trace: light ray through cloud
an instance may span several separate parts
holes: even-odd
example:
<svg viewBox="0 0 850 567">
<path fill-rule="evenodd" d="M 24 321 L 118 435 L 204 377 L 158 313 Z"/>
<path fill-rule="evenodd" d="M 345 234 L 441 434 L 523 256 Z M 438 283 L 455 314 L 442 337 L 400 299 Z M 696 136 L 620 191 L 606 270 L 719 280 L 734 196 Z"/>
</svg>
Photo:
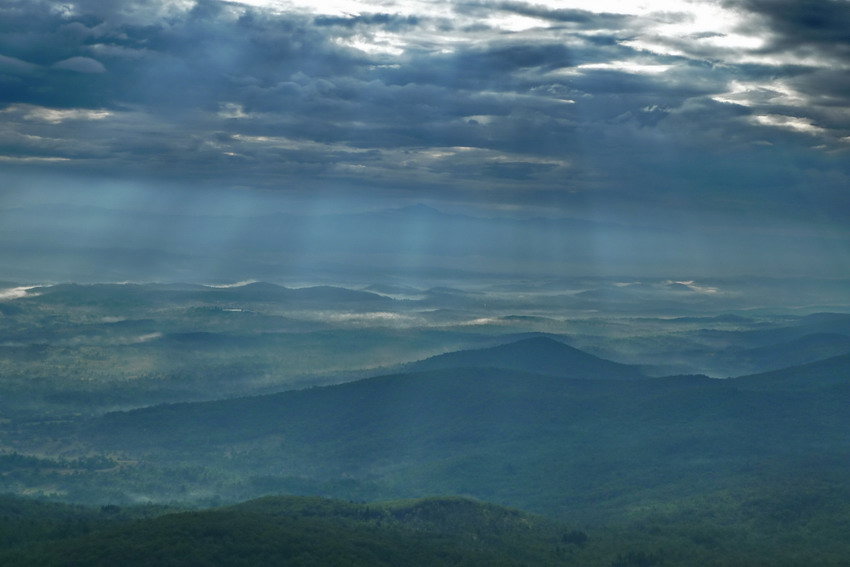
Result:
<svg viewBox="0 0 850 567">
<path fill-rule="evenodd" d="M 73 205 L 63 227 L 78 226 L 58 241 L 63 249 L 102 254 L 139 255 L 154 276 L 203 270 L 207 281 L 236 281 L 322 269 L 380 270 L 389 264 L 410 269 L 535 270 L 643 270 L 684 281 L 697 275 L 677 271 L 793 271 L 798 262 L 832 273 L 847 264 L 850 114 L 845 70 L 850 64 L 840 25 L 850 12 L 845 3 L 832 0 L 809 7 L 811 18 L 791 18 L 798 8 L 752 0 L 509 2 L 407 1 L 132 1 L 116 5 L 80 0 L 62 4 L 13 0 L 0 8 L 6 28 L 0 29 L 0 171 L 7 191 L 0 203 L 8 239 L 44 248 L 47 231 L 11 221 L 21 208 Z M 371 213 L 400 217 L 392 235 L 370 234 Z M 58 254 L 49 262 L 61 272 L 80 266 L 78 252 Z M 485 242 L 466 242 L 455 228 L 466 221 Z M 426 202 L 437 214 L 408 217 L 407 207 Z M 21 247 L 1 262 L 4 267 L 20 265 Z M 112 219 L 84 208 L 117 211 Z"/>
</svg>

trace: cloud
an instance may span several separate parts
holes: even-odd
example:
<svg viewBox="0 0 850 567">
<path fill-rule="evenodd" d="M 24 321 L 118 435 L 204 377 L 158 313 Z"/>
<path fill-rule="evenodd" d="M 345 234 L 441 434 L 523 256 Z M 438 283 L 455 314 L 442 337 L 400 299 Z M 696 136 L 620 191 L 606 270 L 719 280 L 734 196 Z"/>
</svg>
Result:
<svg viewBox="0 0 850 567">
<path fill-rule="evenodd" d="M 52 68 L 71 71 L 81 73 L 89 73 L 94 74 L 106 72 L 106 68 L 97 60 L 87 57 L 76 56 L 53 63 Z"/>
<path fill-rule="evenodd" d="M 29 290 L 33 289 L 37 286 L 20 286 L 22 287 L 8 288 L 0 288 L 0 301 L 11 300 L 34 295 L 29 293 Z"/>
<path fill-rule="evenodd" d="M 154 332 L 135 337 L 131 340 L 130 344 L 139 344 L 148 342 L 162 338 L 163 334 L 160 332 Z"/>
<path fill-rule="evenodd" d="M 38 68 L 38 66 L 16 58 L 0 55 L 0 73 L 14 75 L 27 75 L 35 72 Z"/>
<path fill-rule="evenodd" d="M 850 212 L 842 185 L 847 180 L 850 127 L 847 75 L 839 64 L 846 56 L 847 2 L 663 2 L 657 8 L 616 14 L 611 2 L 576 2 L 573 9 L 551 2 L 410 2 L 387 5 L 359 1 L 357 11 L 263 8 L 232 2 L 112 2 L 87 0 L 65 3 L 13 0 L 0 7 L 0 154 L 36 176 L 51 173 L 203 187 L 245 187 L 308 199 L 340 194 L 373 202 L 431 202 L 501 210 L 548 210 L 569 216 L 654 218 L 674 210 L 688 218 L 794 219 L 804 211 L 831 211 L 831 218 Z"/>
<path fill-rule="evenodd" d="M 111 116 L 112 112 L 104 110 L 88 109 L 56 109 L 30 105 L 11 105 L 1 112 L 8 114 L 16 114 L 20 116 L 25 120 L 32 120 L 46 122 L 52 124 L 58 124 L 67 120 L 102 120 Z"/>
<path fill-rule="evenodd" d="M 797 2 L 793 0 L 735 0 L 727 4 L 747 11 L 762 18 L 755 26 L 751 24 L 748 28 L 764 35 L 765 28 L 769 33 L 763 50 L 774 52 L 794 51 L 803 54 L 816 54 L 820 56 L 847 62 L 850 57 L 850 4 L 844 0 L 823 0 L 816 2 Z M 760 30 L 757 26 L 763 26 Z"/>
</svg>

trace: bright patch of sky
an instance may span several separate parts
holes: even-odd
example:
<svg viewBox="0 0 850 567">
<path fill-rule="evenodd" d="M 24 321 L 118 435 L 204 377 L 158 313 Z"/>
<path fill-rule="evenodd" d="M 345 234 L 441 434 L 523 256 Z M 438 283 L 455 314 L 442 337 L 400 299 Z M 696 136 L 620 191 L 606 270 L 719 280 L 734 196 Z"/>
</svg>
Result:
<svg viewBox="0 0 850 567">
<path fill-rule="evenodd" d="M 654 56 L 677 56 L 699 61 L 710 60 L 714 65 L 752 63 L 778 66 L 789 63 L 806 64 L 820 64 L 807 57 L 792 53 L 780 55 L 760 52 L 765 44 L 765 37 L 745 31 L 748 20 L 752 15 L 709 0 L 656 0 L 636 2 L 620 0 L 544 0 L 526 5 L 548 10 L 582 10 L 592 14 L 613 14 L 630 16 L 634 25 L 620 44 Z M 473 17 L 464 12 L 465 4 L 448 1 L 401 0 L 397 2 L 358 0 L 307 1 L 303 0 L 247 0 L 242 3 L 285 11 L 294 10 L 317 14 L 349 17 L 373 13 L 388 13 L 425 18 L 450 18 L 454 24 L 485 26 L 510 34 L 534 33 L 539 37 L 553 29 L 559 41 L 570 43 L 576 40 L 558 31 L 562 22 L 512 12 L 495 4 L 484 19 L 477 12 Z M 428 44 L 418 32 L 376 31 L 372 33 L 337 38 L 337 43 L 366 53 L 397 57 L 403 55 L 408 47 Z M 637 74 L 661 74 L 673 68 L 672 64 L 635 59 L 588 63 L 554 72 L 569 75 L 596 70 L 609 70 Z M 713 96 L 714 100 L 750 106 L 749 94 L 770 88 L 778 91 L 777 84 L 767 81 L 734 84 L 731 93 Z M 475 33 L 458 34 L 429 29 L 430 48 L 436 53 L 451 53 L 453 43 L 474 42 L 478 40 Z M 786 88 L 783 98 L 772 101 L 779 104 L 802 105 L 807 101 Z"/>
<path fill-rule="evenodd" d="M 674 67 L 672 65 L 656 64 L 649 64 L 630 61 L 613 61 L 611 62 L 580 65 L 574 69 L 567 69 L 562 71 L 566 74 L 575 74 L 585 70 L 608 70 L 639 74 L 656 74 L 663 73 Z"/>
<path fill-rule="evenodd" d="M 581 10 L 595 14 L 615 14 L 635 16 L 645 19 L 643 37 L 630 43 L 636 47 L 660 53 L 675 54 L 675 50 L 662 40 L 707 34 L 698 40 L 710 45 L 734 48 L 757 48 L 761 46 L 760 38 L 735 33 L 744 16 L 738 12 L 721 7 L 714 2 L 693 0 L 657 0 L 638 2 L 618 0 L 544 0 L 528 4 L 549 10 Z M 387 13 L 435 18 L 450 18 L 455 22 L 488 26 L 509 32 L 520 32 L 545 28 L 554 24 L 541 17 L 507 12 L 494 5 L 490 14 L 482 21 L 479 16 L 464 16 L 464 5 L 455 2 L 406 0 L 396 2 L 380 1 L 344 0 L 311 1 L 303 0 L 241 0 L 240 3 L 283 11 L 295 10 L 316 14 L 348 17 L 372 13 Z"/>
<path fill-rule="evenodd" d="M 739 52 L 762 47 L 764 41 L 760 37 L 738 33 L 747 16 L 739 12 L 723 7 L 713 2 L 685 1 L 674 1 L 666 1 L 638 3 L 644 9 L 629 12 L 637 16 L 644 15 L 649 21 L 643 34 L 636 39 L 624 42 L 625 45 L 663 55 L 686 55 L 705 46 L 725 48 Z M 686 39 L 688 43 L 683 43 L 681 39 Z"/>
<path fill-rule="evenodd" d="M 810 102 L 807 97 L 782 81 L 777 80 L 767 83 L 756 81 L 733 81 L 729 82 L 730 91 L 712 97 L 715 101 L 751 107 L 761 104 L 767 104 L 797 106 L 804 106 Z"/>
</svg>

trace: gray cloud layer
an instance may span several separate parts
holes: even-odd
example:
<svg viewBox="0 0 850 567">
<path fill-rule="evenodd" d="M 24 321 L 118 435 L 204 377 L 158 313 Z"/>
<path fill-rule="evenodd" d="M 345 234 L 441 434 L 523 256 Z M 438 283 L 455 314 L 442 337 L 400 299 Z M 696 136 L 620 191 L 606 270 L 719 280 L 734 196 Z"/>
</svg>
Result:
<svg viewBox="0 0 850 567">
<path fill-rule="evenodd" d="M 80 0 L 61 5 L 48 1 L 10 0 L 0 6 L 0 162 L 6 172 L 142 180 L 174 184 L 265 189 L 304 195 L 342 192 L 367 199 L 552 211 L 579 217 L 658 215 L 743 222 L 776 219 L 843 230 L 850 213 L 850 87 L 848 83 L 850 2 L 840 1 L 747 0 L 723 2 L 724 9 L 738 16 L 736 33 L 763 40 L 757 45 L 724 44 L 728 31 L 669 34 L 658 30 L 693 19 L 688 13 L 610 14 L 516 2 L 446 2 L 442 13 L 318 15 L 296 10 L 283 13 L 214 0 L 189 3 Z M 501 25 L 522 17 L 531 27 Z"/>
</svg>

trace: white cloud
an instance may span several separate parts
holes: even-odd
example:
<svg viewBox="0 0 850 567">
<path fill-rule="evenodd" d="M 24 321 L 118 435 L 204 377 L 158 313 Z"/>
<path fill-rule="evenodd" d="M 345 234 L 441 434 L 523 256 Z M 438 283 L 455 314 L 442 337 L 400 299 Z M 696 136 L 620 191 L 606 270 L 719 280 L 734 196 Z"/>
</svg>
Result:
<svg viewBox="0 0 850 567">
<path fill-rule="evenodd" d="M 229 284 L 207 284 L 206 287 L 216 288 L 223 289 L 243 287 L 253 283 L 257 283 L 257 280 L 246 280 L 238 282 Z"/>
<path fill-rule="evenodd" d="M 690 290 L 697 293 L 708 295 L 715 295 L 720 293 L 720 289 L 714 286 L 701 285 L 693 280 L 681 281 L 671 281 L 668 282 L 668 285 L 676 284 L 687 287 Z"/>
<path fill-rule="evenodd" d="M 826 129 L 812 123 L 812 119 L 801 117 L 772 114 L 758 115 L 753 117 L 753 121 L 760 125 L 782 128 L 793 131 L 814 135 L 818 135 L 826 133 Z"/>
<path fill-rule="evenodd" d="M 155 333 L 150 333 L 138 336 L 131 342 L 136 343 L 143 343 L 147 342 L 161 338 L 163 334 L 159 332 L 153 332 Z"/>
<path fill-rule="evenodd" d="M 349 38 L 336 38 L 334 42 L 339 45 L 353 48 L 369 54 L 380 54 L 396 56 L 403 54 L 405 50 L 406 42 L 401 35 L 382 32 L 376 32 L 369 35 L 359 34 Z"/>
<path fill-rule="evenodd" d="M 728 84 L 730 91 L 710 97 L 719 102 L 729 103 L 752 107 L 764 104 L 804 107 L 810 104 L 809 98 L 782 81 L 771 81 L 756 80 L 752 81 L 732 81 Z"/>
<path fill-rule="evenodd" d="M 112 116 L 113 113 L 109 111 L 96 109 L 83 109 L 79 108 L 65 109 L 48 108 L 39 106 L 21 105 L 14 105 L 3 112 L 24 111 L 24 119 L 46 122 L 56 124 L 70 120 L 102 120 Z"/>
<path fill-rule="evenodd" d="M 0 155 L 0 162 L 38 163 L 63 162 L 71 161 L 71 158 L 53 157 L 23 156 L 18 156 Z"/>
<path fill-rule="evenodd" d="M 245 112 L 243 104 L 232 102 L 227 102 L 220 104 L 218 115 L 219 117 L 227 119 L 234 119 L 249 118 L 251 115 Z"/>
<path fill-rule="evenodd" d="M 666 72 L 674 66 L 670 65 L 653 63 L 643 63 L 632 61 L 611 61 L 611 62 L 580 65 L 573 70 L 566 70 L 568 74 L 585 70 L 601 70 L 618 71 L 637 74 L 658 74 Z"/>
</svg>

